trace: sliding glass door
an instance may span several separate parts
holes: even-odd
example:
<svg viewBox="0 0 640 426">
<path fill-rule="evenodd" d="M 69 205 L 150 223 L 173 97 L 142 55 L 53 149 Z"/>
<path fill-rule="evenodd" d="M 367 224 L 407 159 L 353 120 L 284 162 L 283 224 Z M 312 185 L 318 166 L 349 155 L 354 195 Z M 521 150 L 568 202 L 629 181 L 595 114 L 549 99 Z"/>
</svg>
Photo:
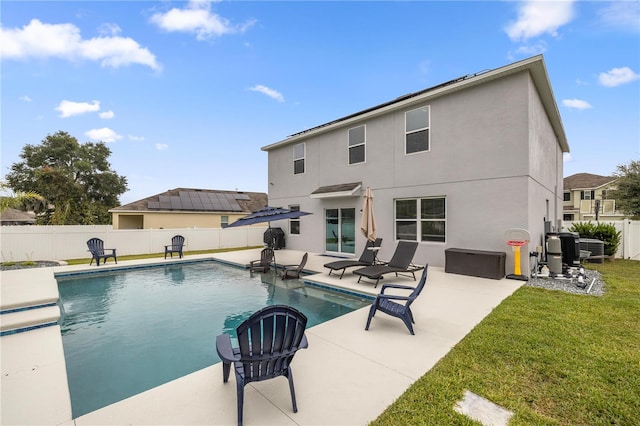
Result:
<svg viewBox="0 0 640 426">
<path fill-rule="evenodd" d="M 355 208 L 338 208 L 334 209 L 325 209 L 325 250 L 328 252 L 351 254 L 355 254 Z"/>
</svg>

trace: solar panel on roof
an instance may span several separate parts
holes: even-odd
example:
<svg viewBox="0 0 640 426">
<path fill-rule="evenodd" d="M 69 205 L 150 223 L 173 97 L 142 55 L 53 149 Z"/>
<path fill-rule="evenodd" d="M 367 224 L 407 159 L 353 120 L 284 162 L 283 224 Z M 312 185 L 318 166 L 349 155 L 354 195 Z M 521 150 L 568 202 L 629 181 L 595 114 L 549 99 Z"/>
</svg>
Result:
<svg viewBox="0 0 640 426">
<path fill-rule="evenodd" d="M 149 202 L 148 203 L 148 208 L 151 209 L 158 209 L 160 208 L 160 204 L 159 202 L 155 202 L 151 201 Z"/>
<path fill-rule="evenodd" d="M 234 197 L 237 200 L 250 200 L 250 197 L 248 195 L 244 194 L 235 194 Z"/>
</svg>

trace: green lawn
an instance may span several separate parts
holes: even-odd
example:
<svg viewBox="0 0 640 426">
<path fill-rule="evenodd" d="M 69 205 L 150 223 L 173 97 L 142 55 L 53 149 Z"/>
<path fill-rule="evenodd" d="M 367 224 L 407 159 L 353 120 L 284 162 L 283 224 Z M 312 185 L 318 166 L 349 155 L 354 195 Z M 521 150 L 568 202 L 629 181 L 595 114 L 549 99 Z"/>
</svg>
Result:
<svg viewBox="0 0 640 426">
<path fill-rule="evenodd" d="M 190 255 L 205 254 L 226 252 L 230 251 L 234 251 L 257 248 L 261 248 L 263 246 L 254 246 L 250 247 L 220 249 L 210 250 L 188 251 L 184 251 L 183 256 Z M 118 260 L 135 260 L 139 259 L 160 258 L 164 258 L 164 252 L 159 253 L 147 254 L 136 255 L 132 255 L 118 256 Z M 90 256 L 86 258 L 78 259 L 70 259 L 65 261 L 70 265 L 89 264 L 91 260 Z M 114 260 L 110 259 L 109 262 L 110 263 Z"/>
<path fill-rule="evenodd" d="M 604 297 L 571 294 L 524 286 L 503 302 L 430 371 L 417 381 L 371 425 L 425 425 L 478 424 L 455 412 L 453 408 L 466 389 L 480 395 L 515 413 L 509 425 L 640 425 L 640 261 L 618 260 L 588 267 L 602 272 L 606 284 Z"/>
</svg>

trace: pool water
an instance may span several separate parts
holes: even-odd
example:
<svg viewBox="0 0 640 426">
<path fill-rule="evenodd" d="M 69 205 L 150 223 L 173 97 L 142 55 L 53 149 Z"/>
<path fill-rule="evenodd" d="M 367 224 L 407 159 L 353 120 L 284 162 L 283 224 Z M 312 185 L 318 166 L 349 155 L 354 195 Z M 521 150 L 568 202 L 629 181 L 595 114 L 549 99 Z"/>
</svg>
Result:
<svg viewBox="0 0 640 426">
<path fill-rule="evenodd" d="M 63 314 L 61 320 L 62 337 L 74 418 L 219 362 L 215 347 L 215 336 L 226 332 L 234 336 L 236 327 L 254 312 L 268 305 L 283 304 L 295 307 L 308 317 L 308 328 L 371 304 L 370 300 L 307 285 L 298 280 L 283 281 L 273 273 L 251 274 L 246 270 L 211 261 L 128 270 L 124 272 L 83 274 L 57 278 Z"/>
</svg>

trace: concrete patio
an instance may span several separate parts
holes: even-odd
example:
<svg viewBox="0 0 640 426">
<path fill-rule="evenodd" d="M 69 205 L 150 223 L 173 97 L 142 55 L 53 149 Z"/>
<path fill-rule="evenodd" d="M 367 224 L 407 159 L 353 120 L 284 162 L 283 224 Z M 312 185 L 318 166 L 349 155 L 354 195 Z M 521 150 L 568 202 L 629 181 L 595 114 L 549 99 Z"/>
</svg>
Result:
<svg viewBox="0 0 640 426">
<path fill-rule="evenodd" d="M 245 389 L 244 421 L 246 425 L 363 425 L 374 419 L 416 380 L 428 371 L 493 309 L 520 286 L 523 282 L 511 280 L 493 280 L 445 273 L 442 268 L 430 267 L 426 288 L 413 305 L 416 335 L 411 336 L 401 320 L 381 314 L 374 317 L 369 331 L 364 330 L 368 308 L 363 308 L 307 330 L 309 349 L 297 353 L 293 366 L 299 412 L 293 413 L 286 379 L 282 378 L 248 385 Z M 55 324 L 1 337 L 2 375 L 1 424 L 114 425 L 226 425 L 236 424 L 236 390 L 233 377 L 227 385 L 222 383 L 222 367 L 217 364 L 72 420 L 60 327 Z M 2 272 L 2 331 L 37 324 L 50 324 L 57 319 L 57 286 L 53 273 L 95 270 L 96 266 L 78 265 Z M 348 271 L 342 279 L 328 275 L 323 265 L 335 258 L 310 253 L 305 270 L 316 273 L 304 277 L 306 281 L 343 288 L 359 293 L 375 295 L 380 290 L 371 284 L 357 283 L 357 277 Z M 214 258 L 231 264 L 244 265 L 259 257 L 259 249 L 205 255 L 189 256 L 183 260 Z M 277 250 L 277 264 L 297 264 L 304 253 L 288 250 Z M 171 260 L 151 259 L 142 261 L 123 261 L 101 265 L 100 269 L 147 264 L 162 264 Z M 388 275 L 383 282 L 415 283 L 411 278 Z M 41 308 L 25 310 L 21 308 L 35 305 Z"/>
</svg>

